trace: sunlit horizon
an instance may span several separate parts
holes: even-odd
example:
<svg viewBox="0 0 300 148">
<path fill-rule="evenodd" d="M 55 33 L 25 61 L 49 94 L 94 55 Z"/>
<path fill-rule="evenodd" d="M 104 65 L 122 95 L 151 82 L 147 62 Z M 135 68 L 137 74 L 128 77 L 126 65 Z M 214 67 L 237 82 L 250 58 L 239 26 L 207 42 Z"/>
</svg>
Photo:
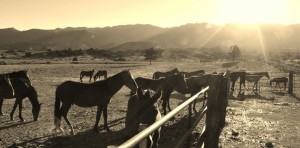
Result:
<svg viewBox="0 0 300 148">
<path fill-rule="evenodd" d="M 46 1 L 26 0 L 28 1 L 6 0 L 2 0 L 0 7 L 0 17 L 1 19 L 0 28 L 14 28 L 18 30 L 41 29 L 51 29 L 71 27 L 86 27 L 90 28 L 97 27 L 109 27 L 121 25 L 146 24 L 165 28 L 170 27 L 174 27 L 184 25 L 190 23 L 201 23 L 205 22 L 210 24 L 221 25 L 234 23 L 247 24 L 256 24 L 260 23 L 269 24 L 281 24 L 285 25 L 294 24 L 299 24 L 300 9 L 299 11 L 300 3 L 296 0 L 179 0 L 175 1 L 167 0 L 162 1 L 158 0 L 149 1 L 129 0 L 120 1 L 114 0 L 109 1 L 89 0 L 82 0 L 74 1 L 68 0 L 60 1 L 58 0 Z"/>
</svg>

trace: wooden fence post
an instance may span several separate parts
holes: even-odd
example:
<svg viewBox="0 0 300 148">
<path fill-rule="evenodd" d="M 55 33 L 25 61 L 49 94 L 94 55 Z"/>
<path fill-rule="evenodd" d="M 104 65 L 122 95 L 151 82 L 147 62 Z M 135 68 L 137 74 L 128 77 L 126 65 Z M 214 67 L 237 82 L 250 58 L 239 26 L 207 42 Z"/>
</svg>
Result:
<svg viewBox="0 0 300 148">
<path fill-rule="evenodd" d="M 289 73 L 289 84 L 288 82 L 289 86 L 288 89 L 288 94 L 291 94 L 292 96 L 293 92 L 293 88 L 294 78 L 294 73 L 295 72 L 291 71 Z"/>
<path fill-rule="evenodd" d="M 224 79 L 222 75 L 211 75 L 209 82 L 210 88 L 208 91 L 207 108 L 206 118 L 205 129 L 200 138 L 198 142 L 200 147 L 204 145 L 205 148 L 214 148 L 218 147 L 220 133 L 225 125 L 225 119 L 227 103 L 228 103 L 227 99 L 226 99 L 228 94 L 229 88 L 227 88 L 228 84 L 228 77 Z"/>
</svg>

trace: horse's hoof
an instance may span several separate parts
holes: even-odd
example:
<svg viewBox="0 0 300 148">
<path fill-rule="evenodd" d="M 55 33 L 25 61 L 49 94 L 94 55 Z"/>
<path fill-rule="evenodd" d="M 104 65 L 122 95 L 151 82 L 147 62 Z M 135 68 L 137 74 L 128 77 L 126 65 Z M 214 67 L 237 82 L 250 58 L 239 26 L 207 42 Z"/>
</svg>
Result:
<svg viewBox="0 0 300 148">
<path fill-rule="evenodd" d="M 94 132 L 99 133 L 99 131 L 97 127 L 94 127 L 93 130 Z"/>
<path fill-rule="evenodd" d="M 24 119 L 20 119 L 20 122 L 23 123 L 26 121 Z"/>
</svg>

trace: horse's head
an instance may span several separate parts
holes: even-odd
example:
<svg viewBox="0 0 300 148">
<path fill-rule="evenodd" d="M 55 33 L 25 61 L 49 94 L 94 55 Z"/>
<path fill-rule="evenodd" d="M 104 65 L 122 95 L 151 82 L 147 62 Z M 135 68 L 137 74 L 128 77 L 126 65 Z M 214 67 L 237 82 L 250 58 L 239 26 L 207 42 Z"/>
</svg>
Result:
<svg viewBox="0 0 300 148">
<path fill-rule="evenodd" d="M 178 75 L 174 75 L 174 76 L 176 80 L 173 81 L 176 82 L 176 86 L 175 86 L 177 90 L 181 90 L 184 91 L 188 89 L 185 78 L 185 75 L 184 74 L 180 74 Z"/>
<path fill-rule="evenodd" d="M 137 85 L 134 79 L 129 70 L 125 70 L 121 72 L 122 76 L 122 80 L 124 81 L 125 86 L 126 86 L 130 89 L 135 92 L 136 91 L 138 86 Z"/>
<path fill-rule="evenodd" d="M 10 98 L 14 97 L 14 93 L 15 93 L 12 85 L 10 80 L 6 74 L 4 77 L 3 75 L 0 79 L 0 85 L 1 89 L 0 90 L 0 94 L 3 94 L 3 97 L 6 98 Z"/>
<path fill-rule="evenodd" d="M 32 107 L 32 112 L 34 120 L 35 121 L 37 121 L 39 116 L 40 111 L 42 103 L 40 103 L 36 104 L 36 105 Z"/>
<path fill-rule="evenodd" d="M 138 119 L 139 123 L 150 124 L 154 123 L 157 117 L 157 115 L 159 112 L 157 104 L 158 99 L 160 99 L 162 95 L 162 92 L 160 87 L 155 93 L 153 91 L 149 90 L 143 91 L 142 88 L 139 87 L 137 93 L 138 98 L 139 102 L 138 104 L 139 108 L 137 111 Z"/>
</svg>

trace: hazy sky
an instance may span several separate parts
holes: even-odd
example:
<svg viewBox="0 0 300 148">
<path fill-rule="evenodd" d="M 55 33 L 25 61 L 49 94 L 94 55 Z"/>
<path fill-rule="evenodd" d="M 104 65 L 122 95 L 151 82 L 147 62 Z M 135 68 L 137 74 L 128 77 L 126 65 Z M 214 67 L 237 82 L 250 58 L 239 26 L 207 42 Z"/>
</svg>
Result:
<svg viewBox="0 0 300 148">
<path fill-rule="evenodd" d="M 133 24 L 150 24 L 162 27 L 170 27 L 182 25 L 189 23 L 198 23 L 205 22 L 217 24 L 222 24 L 231 22 L 246 23 L 255 23 L 259 22 L 268 23 L 274 23 L 293 24 L 300 23 L 300 0 L 0 0 L 0 28 L 4 28 L 13 27 L 20 30 L 25 30 L 33 28 L 45 29 L 49 29 L 69 27 L 100 27 Z"/>
</svg>

